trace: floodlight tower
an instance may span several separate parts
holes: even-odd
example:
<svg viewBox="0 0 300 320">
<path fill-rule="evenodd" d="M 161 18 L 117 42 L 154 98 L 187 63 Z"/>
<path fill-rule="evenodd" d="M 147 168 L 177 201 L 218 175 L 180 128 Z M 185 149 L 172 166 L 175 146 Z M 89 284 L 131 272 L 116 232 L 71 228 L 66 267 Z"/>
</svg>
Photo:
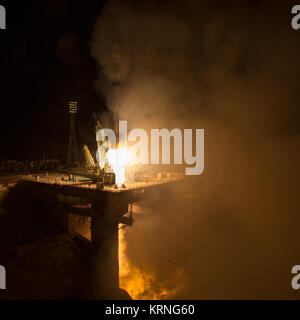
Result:
<svg viewBox="0 0 300 320">
<path fill-rule="evenodd" d="M 75 117 L 77 113 L 77 102 L 75 101 L 70 101 L 69 104 L 70 124 L 69 141 L 68 150 L 67 161 L 67 165 L 68 167 L 75 166 L 79 164 L 78 149 L 76 136 L 75 123 Z"/>
</svg>

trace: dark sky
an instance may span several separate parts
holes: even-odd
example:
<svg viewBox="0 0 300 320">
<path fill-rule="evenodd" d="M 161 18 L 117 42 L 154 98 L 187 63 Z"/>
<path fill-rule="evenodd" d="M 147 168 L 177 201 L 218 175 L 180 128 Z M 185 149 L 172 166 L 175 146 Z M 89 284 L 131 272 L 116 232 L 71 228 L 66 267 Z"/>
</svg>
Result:
<svg viewBox="0 0 300 320">
<path fill-rule="evenodd" d="M 92 34 L 94 23 L 106 1 L 102 0 L 85 2 L 66 0 L 23 1 L 13 0 L 0 0 L 1 4 L 5 5 L 7 12 L 7 30 L 0 30 L 0 68 L 1 118 L 0 131 L 2 139 L 0 158 L 17 159 L 29 159 L 40 158 L 47 150 L 49 158 L 58 157 L 65 160 L 68 140 L 69 120 L 67 110 L 69 100 L 77 100 L 79 104 L 79 113 L 77 121 L 79 146 L 86 143 L 92 148 L 95 144 L 92 111 L 101 112 L 105 107 L 105 99 L 98 94 L 94 88 L 94 82 L 99 77 L 98 65 L 91 56 L 89 44 Z M 242 6 L 264 11 L 263 0 L 244 1 L 237 2 L 242 11 Z M 290 26 L 290 5 L 283 5 L 281 9 L 285 12 L 286 25 Z M 224 2 L 214 2 L 215 10 L 222 10 Z M 256 23 L 247 19 L 247 12 L 245 8 L 245 23 Z M 267 17 L 274 15 L 266 10 Z M 297 35 L 293 35 L 297 41 Z"/>
<path fill-rule="evenodd" d="M 0 1 L 5 6 L 7 14 L 7 30 L 0 30 L 1 110 L 1 134 L 2 140 L 0 158 L 15 159 L 30 159 L 39 158 L 48 150 L 47 157 L 59 157 L 65 160 L 67 147 L 69 126 L 67 108 L 68 100 L 77 100 L 79 104 L 78 127 L 78 135 L 79 145 L 84 143 L 94 144 L 94 124 L 92 116 L 92 111 L 101 111 L 105 106 L 105 101 L 93 90 L 93 83 L 97 75 L 97 65 L 90 55 L 89 50 L 89 39 L 91 35 L 95 19 L 101 10 L 104 1 L 88 1 L 84 2 L 64 0 L 47 0 L 43 1 Z"/>
</svg>

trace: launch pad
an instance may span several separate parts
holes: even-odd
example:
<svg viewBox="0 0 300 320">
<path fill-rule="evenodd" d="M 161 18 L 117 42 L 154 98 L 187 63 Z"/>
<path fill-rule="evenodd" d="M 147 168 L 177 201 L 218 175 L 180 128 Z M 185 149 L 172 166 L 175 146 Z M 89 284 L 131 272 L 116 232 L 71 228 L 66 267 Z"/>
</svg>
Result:
<svg viewBox="0 0 300 320">
<path fill-rule="evenodd" d="M 86 262 L 90 266 L 87 270 L 93 277 L 93 291 L 88 298 L 120 298 L 119 277 L 119 231 L 120 225 L 129 226 L 133 224 L 134 219 L 131 209 L 133 203 L 149 199 L 156 199 L 170 196 L 170 192 L 176 183 L 180 183 L 179 176 L 160 179 L 155 181 L 128 183 L 123 187 L 106 186 L 101 189 L 97 188 L 97 184 L 90 181 L 80 181 L 80 177 L 74 177 L 74 181 L 66 181 L 61 179 L 62 175 L 57 173 L 43 176 L 30 176 L 21 180 L 12 188 L 13 198 L 16 202 L 23 201 L 30 203 L 37 207 L 40 215 L 57 226 L 58 233 L 77 237 L 76 241 L 84 255 Z M 85 231 L 81 233 L 83 225 Z M 34 246 L 38 246 L 38 240 Z"/>
</svg>

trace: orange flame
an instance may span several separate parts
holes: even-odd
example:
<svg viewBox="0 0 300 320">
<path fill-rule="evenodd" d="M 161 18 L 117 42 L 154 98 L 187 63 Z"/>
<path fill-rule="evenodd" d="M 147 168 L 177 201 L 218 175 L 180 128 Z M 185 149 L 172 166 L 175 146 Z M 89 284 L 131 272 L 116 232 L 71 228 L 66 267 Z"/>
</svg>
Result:
<svg viewBox="0 0 300 320">
<path fill-rule="evenodd" d="M 141 267 L 136 266 L 130 261 L 126 255 L 126 244 L 125 235 L 126 231 L 125 228 L 119 228 L 119 280 L 120 288 L 125 289 L 133 299 L 144 300 L 154 300 L 171 299 L 182 287 L 186 282 L 187 277 L 182 269 L 177 270 L 174 276 L 166 281 L 162 282 L 158 280 L 156 273 L 145 266 Z"/>
</svg>

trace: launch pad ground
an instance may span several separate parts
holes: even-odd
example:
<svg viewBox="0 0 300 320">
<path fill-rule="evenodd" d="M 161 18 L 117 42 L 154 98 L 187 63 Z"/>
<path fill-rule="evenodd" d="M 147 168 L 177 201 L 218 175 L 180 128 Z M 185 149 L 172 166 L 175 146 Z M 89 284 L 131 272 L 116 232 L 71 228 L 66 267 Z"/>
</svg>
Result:
<svg viewBox="0 0 300 320">
<path fill-rule="evenodd" d="M 71 175 L 72 178 L 69 177 L 60 173 L 46 173 L 42 175 L 24 175 L 20 176 L 20 180 L 32 181 L 42 183 L 62 185 L 67 185 L 77 187 L 82 187 L 90 189 L 97 189 L 97 185 L 93 182 L 83 176 L 77 175 Z M 128 190 L 132 190 L 144 188 L 157 185 L 161 185 L 167 183 L 180 180 L 183 178 L 183 175 L 179 173 L 169 173 L 164 177 L 152 179 L 144 179 L 144 181 L 132 182 L 126 182 L 123 186 L 115 187 L 115 185 L 104 185 L 104 188 L 100 191 L 119 192 L 123 192 Z"/>
<path fill-rule="evenodd" d="M 5 292 L 6 298 L 20 297 L 21 293 L 16 292 L 35 292 L 27 298 L 67 298 L 86 299 L 129 298 L 119 287 L 118 233 L 119 224 L 132 225 L 135 220 L 130 211 L 130 204 L 144 200 L 168 197 L 175 184 L 180 183 L 179 176 L 169 177 L 155 181 L 130 183 L 125 184 L 125 188 L 116 188 L 112 186 L 106 186 L 100 190 L 92 181 L 80 181 L 79 175 L 70 181 L 60 173 L 52 173 L 41 176 L 24 176 L 7 190 L 3 201 L 4 213 L 0 215 L 0 227 L 4 229 L 0 237 L 0 263 L 9 267 L 13 276 L 10 280 L 11 284 Z M 83 225 L 89 233 L 89 237 L 77 232 Z M 37 284 L 33 281 L 41 281 L 42 290 Z M 17 265 L 24 266 L 20 268 L 12 267 Z M 74 284 L 72 279 L 77 279 Z"/>
</svg>

